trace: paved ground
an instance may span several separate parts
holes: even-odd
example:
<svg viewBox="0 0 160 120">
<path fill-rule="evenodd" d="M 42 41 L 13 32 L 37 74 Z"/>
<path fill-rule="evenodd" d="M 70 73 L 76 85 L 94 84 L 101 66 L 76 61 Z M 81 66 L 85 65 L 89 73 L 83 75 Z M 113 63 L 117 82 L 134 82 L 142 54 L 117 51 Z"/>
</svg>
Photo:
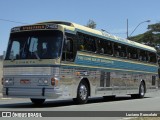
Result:
<svg viewBox="0 0 160 120">
<path fill-rule="evenodd" d="M 124 96 L 122 97 L 120 96 L 114 99 L 106 100 L 105 101 L 101 98 L 94 98 L 90 99 L 88 103 L 84 105 L 77 105 L 71 100 L 59 100 L 61 101 L 53 100 L 47 100 L 44 105 L 40 106 L 35 106 L 31 103 L 29 99 L 23 99 L 7 98 L 2 98 L 1 94 L 0 103 L 0 111 L 54 111 L 52 112 L 57 111 L 132 111 L 160 111 L 160 91 L 156 91 L 158 92 L 150 93 L 146 94 L 146 97 L 143 99 L 132 99 L 128 96 Z M 95 119 L 98 120 L 104 119 L 105 120 L 113 120 L 128 119 L 128 116 L 127 118 L 121 117 L 116 118 L 114 117 L 110 118 L 105 118 L 101 117 Z M 69 120 L 80 120 L 79 118 L 75 118 L 61 117 L 62 119 Z M 95 118 L 94 118 L 89 117 L 84 119 L 94 120 Z"/>
</svg>

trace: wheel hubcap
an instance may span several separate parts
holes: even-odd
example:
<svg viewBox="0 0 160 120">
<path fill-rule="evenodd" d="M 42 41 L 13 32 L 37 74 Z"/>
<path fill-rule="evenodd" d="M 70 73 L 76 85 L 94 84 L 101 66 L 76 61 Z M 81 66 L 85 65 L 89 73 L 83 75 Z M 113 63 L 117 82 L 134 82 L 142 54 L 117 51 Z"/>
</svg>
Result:
<svg viewBox="0 0 160 120">
<path fill-rule="evenodd" d="M 145 90 L 143 84 L 140 89 L 141 89 L 141 94 L 140 92 L 141 96 L 144 96 Z"/>
<path fill-rule="evenodd" d="M 81 85 L 80 88 L 79 92 L 81 93 L 79 94 L 81 99 L 84 100 L 86 100 L 87 96 L 88 92 L 87 94 L 87 89 L 85 85 Z"/>
</svg>

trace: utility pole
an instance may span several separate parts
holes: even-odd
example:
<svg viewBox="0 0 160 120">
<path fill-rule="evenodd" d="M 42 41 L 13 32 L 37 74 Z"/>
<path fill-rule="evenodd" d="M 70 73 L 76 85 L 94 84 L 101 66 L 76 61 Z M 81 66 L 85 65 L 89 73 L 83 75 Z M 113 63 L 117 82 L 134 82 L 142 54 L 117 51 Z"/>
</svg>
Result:
<svg viewBox="0 0 160 120">
<path fill-rule="evenodd" d="M 128 17 L 127 20 L 127 30 L 126 35 L 127 33 L 127 40 L 128 38 Z"/>
</svg>

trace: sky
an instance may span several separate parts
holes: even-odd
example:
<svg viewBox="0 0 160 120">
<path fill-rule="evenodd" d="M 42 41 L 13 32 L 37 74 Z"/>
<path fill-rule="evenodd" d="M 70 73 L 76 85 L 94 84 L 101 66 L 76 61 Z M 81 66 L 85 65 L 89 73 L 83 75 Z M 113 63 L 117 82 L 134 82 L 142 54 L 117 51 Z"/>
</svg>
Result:
<svg viewBox="0 0 160 120">
<path fill-rule="evenodd" d="M 132 36 L 143 33 L 147 31 L 148 24 L 153 24 L 159 22 L 160 22 L 160 16 L 159 11 L 160 0 L 0 0 L 0 55 L 2 55 L 4 51 L 6 51 L 9 38 L 10 30 L 12 27 L 25 25 L 29 24 L 33 24 L 39 22 L 55 20 L 60 20 L 74 22 L 82 25 L 86 25 L 89 20 L 90 19 L 96 22 L 97 26 L 96 29 L 100 30 L 103 29 L 112 34 L 124 38 L 128 37 L 126 34 L 127 30 L 127 18 L 128 20 L 128 27 L 129 35 L 131 34 L 138 24 L 142 22 L 148 20 L 152 21 L 149 23 L 146 22 L 140 25 L 139 26 L 132 35 Z M 10 21 L 4 21 L 8 19 Z M 14 20 L 16 22 L 10 22 Z"/>
</svg>

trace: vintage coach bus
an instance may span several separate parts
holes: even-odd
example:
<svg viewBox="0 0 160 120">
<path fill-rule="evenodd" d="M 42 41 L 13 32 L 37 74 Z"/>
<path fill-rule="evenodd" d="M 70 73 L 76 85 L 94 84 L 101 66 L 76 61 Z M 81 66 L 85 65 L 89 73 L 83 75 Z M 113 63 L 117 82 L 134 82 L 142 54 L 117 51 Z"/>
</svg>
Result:
<svg viewBox="0 0 160 120">
<path fill-rule="evenodd" d="M 51 21 L 47 22 L 43 22 L 31 25 L 21 26 L 12 28 L 8 44 L 6 55 L 3 67 L 4 73 L 2 81 L 3 87 L 3 93 L 4 97 L 29 98 L 35 104 L 42 104 L 47 99 L 68 99 L 73 98 L 74 101 L 81 104 L 86 103 L 89 97 L 101 96 L 130 95 L 133 97 L 138 97 L 143 98 L 147 90 L 148 91 L 155 91 L 158 86 L 158 70 L 156 50 L 154 48 L 135 42 L 117 37 L 104 32 L 88 28 L 84 26 L 69 22 L 57 21 Z"/>
</svg>

